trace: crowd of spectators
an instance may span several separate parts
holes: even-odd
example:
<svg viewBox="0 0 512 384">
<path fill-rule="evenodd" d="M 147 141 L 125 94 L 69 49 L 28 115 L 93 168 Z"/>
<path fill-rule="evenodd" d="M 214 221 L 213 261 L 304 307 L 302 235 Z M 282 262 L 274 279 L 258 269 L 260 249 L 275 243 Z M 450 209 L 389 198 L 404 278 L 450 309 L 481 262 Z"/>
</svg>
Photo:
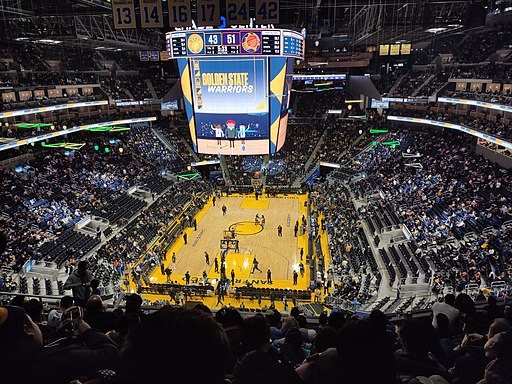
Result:
<svg viewBox="0 0 512 384">
<path fill-rule="evenodd" d="M 505 81 L 511 78 L 512 72 L 512 64 L 499 63 L 489 63 L 485 64 L 466 66 L 451 66 L 451 72 L 450 77 L 452 78 L 467 79 L 492 79 L 498 81 Z"/>
<path fill-rule="evenodd" d="M 100 134 L 82 133 L 83 139 L 87 141 L 87 150 L 64 152 L 27 147 L 26 151 L 32 151 L 34 158 L 18 170 L 1 170 L 4 191 L 1 201 L 1 211 L 9 218 L 6 225 L 9 241 L 6 254 L 2 257 L 2 264 L 13 266 L 17 269 L 47 240 L 50 234 L 57 235 L 94 210 L 108 207 L 108 203 L 125 193 L 127 189 L 135 185 L 143 185 L 145 180 L 155 176 L 155 172 L 183 167 L 184 163 L 175 153 L 170 151 L 145 127 L 135 125 L 131 131 L 122 134 L 113 139 L 104 137 Z M 112 147 L 107 155 L 103 150 L 105 146 Z M 101 146 L 101 151 L 92 149 Z M 75 134 L 79 140 L 82 134 Z M 113 144 L 107 143 L 113 140 Z"/>
<path fill-rule="evenodd" d="M 427 119 L 447 122 L 461 125 L 466 127 L 470 127 L 476 130 L 506 139 L 511 139 L 511 126 L 505 123 L 500 114 L 498 115 L 496 121 L 492 121 L 484 117 L 474 117 L 470 116 L 471 109 L 468 109 L 466 115 L 456 115 L 448 112 L 448 104 L 445 108 L 447 112 L 433 112 L 428 108 L 420 110 L 415 110 L 393 109 L 389 111 L 389 115 L 398 115 L 416 117 Z"/>
<path fill-rule="evenodd" d="M 92 70 L 98 70 L 95 60 L 96 58 L 95 52 L 92 48 L 80 47 L 64 47 L 46 45 L 42 48 L 45 58 L 49 60 L 60 60 L 65 70 L 87 71 Z"/>
<path fill-rule="evenodd" d="M 355 139 L 361 134 L 368 129 L 368 125 L 359 121 L 355 121 L 336 119 L 335 118 L 327 120 L 326 125 L 328 130 L 328 134 L 317 152 L 315 162 L 324 161 L 324 162 L 337 163 L 341 158 L 345 158 L 344 153 L 352 144 Z"/>
<path fill-rule="evenodd" d="M 418 96 L 429 96 L 433 95 L 438 91 L 445 85 L 448 80 L 448 76 L 446 73 L 442 72 L 441 73 L 437 73 L 435 76 L 430 79 L 430 81 L 421 88 L 418 94 Z"/>
<path fill-rule="evenodd" d="M 316 90 L 304 92 L 297 92 L 296 108 L 293 114 L 298 117 L 322 117 L 330 109 L 340 109 L 344 100 L 344 92 L 335 89 L 331 90 L 314 89 Z"/>
<path fill-rule="evenodd" d="M 270 160 L 265 170 L 268 185 L 286 185 L 291 186 L 296 179 L 305 173 L 304 165 L 312 153 L 318 142 L 325 127 L 325 121 L 319 119 L 306 122 L 302 121 L 292 122 L 288 123 L 286 140 L 279 152 L 270 156 Z"/>
<path fill-rule="evenodd" d="M 156 93 L 159 98 L 163 98 L 170 90 L 172 86 L 171 85 L 167 80 L 166 78 L 162 77 L 159 75 L 154 75 L 150 77 L 151 82 Z"/>
<path fill-rule="evenodd" d="M 496 50 L 512 43 L 512 29 L 510 23 L 504 23 L 496 27 L 496 29 L 486 29 L 478 33 L 471 34 L 466 37 L 453 53 L 454 53 L 454 62 L 459 63 L 477 63 L 482 62 L 489 58 Z"/>
<path fill-rule="evenodd" d="M 330 259 L 327 265 L 327 280 L 333 280 L 333 290 L 331 295 L 335 297 L 341 297 L 349 302 L 356 300 L 360 305 L 375 294 L 364 283 L 369 272 L 366 267 L 370 267 L 371 250 L 365 244 L 363 239 L 364 235 L 361 223 L 354 206 L 350 192 L 340 181 L 333 179 L 319 186 L 315 192 L 315 211 L 325 215 L 320 225 L 320 230 L 327 231 L 330 239 L 329 248 Z"/>
<path fill-rule="evenodd" d="M 121 112 L 116 109 L 112 109 L 105 113 L 100 114 L 102 115 L 92 116 L 64 117 L 65 115 L 53 123 L 46 123 L 45 125 L 29 129 L 19 128 L 18 124 L 14 125 L 5 125 L 0 128 L 1 137 L 22 139 L 47 133 L 54 131 L 58 131 L 73 127 L 84 125 L 131 118 L 142 117 L 151 117 L 152 113 L 147 111 L 131 112 Z M 36 120 L 37 123 L 41 123 L 44 121 Z"/>
<path fill-rule="evenodd" d="M 123 89 L 129 92 L 133 97 L 130 97 L 130 99 L 138 100 L 151 99 L 153 98 L 151 93 L 145 81 L 145 76 L 118 76 L 117 79 L 119 86 Z"/>
<path fill-rule="evenodd" d="M 403 97 L 413 96 L 414 91 L 416 91 L 428 78 L 431 74 L 424 72 L 407 72 L 393 92 L 390 96 L 405 96 Z"/>
<path fill-rule="evenodd" d="M 251 185 L 251 178 L 253 178 L 256 172 L 262 172 L 263 160 L 263 156 L 230 156 L 226 158 L 226 162 L 229 174 L 229 179 L 233 185 Z"/>
<path fill-rule="evenodd" d="M 387 73 L 381 75 L 379 79 L 374 82 L 377 89 L 382 96 L 387 96 L 390 91 L 395 84 L 405 72 L 399 69 L 394 69 Z"/>
<path fill-rule="evenodd" d="M 395 205 L 403 223 L 407 225 L 421 251 L 433 261 L 437 277 L 459 291 L 467 284 L 474 283 L 478 286 L 488 286 L 495 281 L 505 281 L 509 286 L 512 281 L 510 258 L 510 230 L 501 226 L 512 217 L 509 201 L 512 191 L 508 188 L 511 176 L 509 172 L 470 151 L 470 138 L 445 132 L 434 137 L 432 131 L 428 135 L 411 131 L 394 138 L 402 143 L 402 149 L 382 149 L 373 154 L 365 154 L 366 159 L 357 159 L 357 170 L 365 170 L 368 179 L 377 183 L 387 201 Z M 399 155 L 406 146 L 413 153 L 419 152 L 423 170 L 405 166 L 409 160 Z M 472 233 L 477 235 L 469 241 L 465 236 Z M 488 227 L 493 228 L 492 232 L 483 232 Z M 430 245 L 436 245 L 436 249 L 431 249 Z M 460 241 L 448 241 L 453 238 Z"/>
<path fill-rule="evenodd" d="M 140 213 L 135 220 L 126 226 L 88 259 L 92 274 L 105 286 L 111 285 L 117 287 L 124 276 L 124 272 L 129 266 L 133 266 L 145 255 L 144 259 L 139 263 L 138 270 L 147 273 L 162 263 L 166 252 L 159 252 L 157 247 L 146 253 L 146 251 L 158 235 L 162 234 L 165 230 L 182 212 L 184 208 L 183 201 L 188 202 L 194 200 L 194 196 L 205 189 L 206 183 L 198 179 L 191 181 L 174 184 L 162 195 L 156 198 L 151 205 Z"/>
<path fill-rule="evenodd" d="M 431 41 L 430 45 L 426 48 L 415 52 L 415 64 L 420 65 L 425 65 L 429 64 L 440 54 L 448 54 L 454 51 L 465 35 L 461 33 L 454 33 L 449 35 L 438 37 L 434 37 Z"/>
<path fill-rule="evenodd" d="M 495 104 L 508 105 L 512 104 L 512 97 L 510 94 L 510 90 L 504 93 L 500 92 L 491 92 L 469 91 L 446 91 L 443 96 L 455 98 L 459 98 L 471 100 L 475 100 L 487 102 Z"/>
<path fill-rule="evenodd" d="M 376 309 L 366 319 L 336 311 L 320 316 L 318 326 L 312 326 L 296 307 L 287 318 L 275 311 L 243 318 L 237 310 L 226 306 L 214 314 L 202 304 L 190 310 L 167 305 L 149 314 L 141 310 L 142 298 L 136 294 L 126 296 L 126 309 L 107 310 L 99 295 L 90 296 L 83 311 L 75 308 L 71 297 L 63 297 L 59 308 L 48 313 L 36 299 L 26 302 L 17 297 L 10 305 L 0 307 L 0 334 L 7 342 L 0 344 L 0 356 L 5 364 L 3 375 L 8 382 L 29 384 L 39 382 L 68 383 L 76 378 L 82 382 L 139 384 L 148 382 L 159 383 L 171 380 L 182 382 L 222 384 L 227 379 L 239 384 L 264 382 L 293 384 L 327 382 L 341 379 L 351 383 L 411 384 L 420 382 L 453 383 L 476 383 L 482 380 L 489 384 L 507 383 L 512 380 L 509 365 L 512 358 L 512 331 L 510 310 L 504 311 L 491 297 L 484 309 L 478 310 L 467 294 L 448 295 L 434 307 L 432 320 L 407 318 L 395 324 L 389 323 L 384 314 Z M 161 368 L 169 361 L 181 368 L 170 371 Z M 193 362 L 195 369 L 183 369 Z"/>
<path fill-rule="evenodd" d="M 0 50 L 0 70 L 11 70 L 22 71 L 26 70 L 47 71 L 48 67 L 44 60 L 44 56 L 40 49 L 36 46 L 25 44 L 15 44 L 11 45 L 3 44 Z"/>
</svg>

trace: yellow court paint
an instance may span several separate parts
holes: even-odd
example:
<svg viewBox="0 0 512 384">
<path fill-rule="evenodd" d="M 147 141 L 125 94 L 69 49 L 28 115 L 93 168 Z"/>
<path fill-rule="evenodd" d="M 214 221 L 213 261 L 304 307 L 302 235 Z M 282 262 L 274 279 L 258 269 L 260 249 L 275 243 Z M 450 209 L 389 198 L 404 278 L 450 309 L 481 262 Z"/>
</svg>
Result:
<svg viewBox="0 0 512 384">
<path fill-rule="evenodd" d="M 240 206 L 241 209 L 262 210 L 267 210 L 269 206 L 270 200 L 269 198 L 264 198 L 262 197 L 257 200 L 253 197 L 244 197 L 244 198 L 241 205 Z"/>
<path fill-rule="evenodd" d="M 230 225 L 229 228 L 230 231 L 235 230 L 235 234 L 244 236 L 253 235 L 260 233 L 263 229 L 263 226 L 260 224 L 256 224 L 253 222 L 248 221 L 244 221 L 242 222 L 238 222 Z"/>
</svg>

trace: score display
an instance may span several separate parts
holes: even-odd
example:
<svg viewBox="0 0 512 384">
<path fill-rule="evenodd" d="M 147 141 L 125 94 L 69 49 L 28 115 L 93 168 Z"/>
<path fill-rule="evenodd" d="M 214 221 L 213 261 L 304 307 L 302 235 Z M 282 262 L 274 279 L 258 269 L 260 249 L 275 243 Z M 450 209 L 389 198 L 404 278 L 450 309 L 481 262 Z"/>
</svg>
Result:
<svg viewBox="0 0 512 384">
<path fill-rule="evenodd" d="M 217 30 L 202 30 L 169 32 L 166 36 L 167 48 L 170 58 L 189 57 L 202 57 L 206 55 L 217 55 L 236 56 L 240 55 L 283 56 L 304 59 L 304 36 L 297 32 L 288 30 L 274 29 L 221 29 Z"/>
</svg>

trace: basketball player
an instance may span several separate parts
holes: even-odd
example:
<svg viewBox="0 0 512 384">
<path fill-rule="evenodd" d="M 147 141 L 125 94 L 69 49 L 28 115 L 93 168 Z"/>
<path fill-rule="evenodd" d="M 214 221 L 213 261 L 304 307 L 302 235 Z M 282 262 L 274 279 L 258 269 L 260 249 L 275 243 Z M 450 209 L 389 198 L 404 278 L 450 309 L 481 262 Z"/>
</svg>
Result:
<svg viewBox="0 0 512 384">
<path fill-rule="evenodd" d="M 209 255 L 205 250 L 205 254 L 204 255 L 206 264 L 209 265 Z"/>
<path fill-rule="evenodd" d="M 256 258 L 256 256 L 253 261 L 253 265 L 251 273 L 254 273 L 256 269 L 257 270 L 261 273 L 262 272 L 259 268 L 259 266 L 258 268 L 259 263 Z"/>
</svg>

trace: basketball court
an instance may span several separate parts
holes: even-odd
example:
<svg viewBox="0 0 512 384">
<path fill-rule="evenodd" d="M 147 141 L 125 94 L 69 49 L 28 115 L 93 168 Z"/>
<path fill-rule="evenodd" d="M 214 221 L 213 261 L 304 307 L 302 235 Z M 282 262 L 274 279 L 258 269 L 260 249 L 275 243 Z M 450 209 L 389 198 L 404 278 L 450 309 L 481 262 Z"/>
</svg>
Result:
<svg viewBox="0 0 512 384">
<path fill-rule="evenodd" d="M 231 279 L 231 270 L 235 273 L 234 286 L 246 285 L 248 281 L 255 287 L 265 288 L 270 286 L 276 288 L 305 289 L 309 286 L 309 274 L 307 270 L 302 277 L 299 273 L 298 285 L 293 286 L 293 270 L 299 271 L 300 249 L 304 248 L 304 266 L 307 252 L 307 233 L 294 237 L 294 227 L 297 220 L 301 221 L 302 215 L 306 215 L 307 209 L 303 206 L 307 195 L 296 195 L 271 198 L 260 197 L 257 201 L 253 195 L 234 195 L 217 199 L 215 207 L 211 198 L 202 211 L 196 215 L 197 231 L 189 227 L 186 231 L 188 239 L 185 246 L 183 237 L 180 237 L 169 251 L 165 263 L 172 271 L 171 280 L 180 284 L 185 284 L 185 273 L 189 271 L 191 284 L 200 284 L 205 271 L 209 281 L 216 282 L 221 274 L 215 272 L 214 259 L 217 258 L 220 270 L 221 256 L 221 240 L 225 239 L 226 231 L 235 233 L 235 238 L 238 242 L 238 251 L 234 245 L 227 250 L 225 261 L 226 275 Z M 149 278 L 152 283 L 166 283 L 166 277 L 157 267 Z M 252 271 L 254 257 L 259 261 L 259 270 Z M 267 269 L 272 271 L 272 285 L 267 282 Z M 265 217 L 265 224 L 260 220 L 257 224 L 255 218 L 257 214 Z M 282 237 L 278 236 L 278 225 L 283 227 Z M 206 263 L 205 252 L 209 254 L 209 264 Z M 173 252 L 176 257 L 176 262 L 171 261 Z M 226 215 L 223 214 L 222 206 L 226 206 Z"/>
</svg>

